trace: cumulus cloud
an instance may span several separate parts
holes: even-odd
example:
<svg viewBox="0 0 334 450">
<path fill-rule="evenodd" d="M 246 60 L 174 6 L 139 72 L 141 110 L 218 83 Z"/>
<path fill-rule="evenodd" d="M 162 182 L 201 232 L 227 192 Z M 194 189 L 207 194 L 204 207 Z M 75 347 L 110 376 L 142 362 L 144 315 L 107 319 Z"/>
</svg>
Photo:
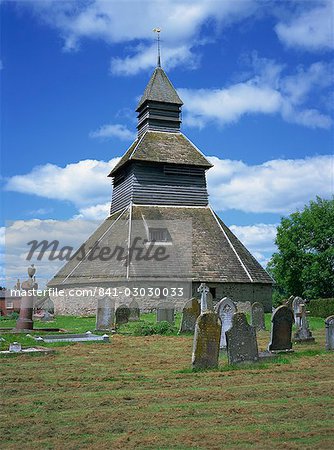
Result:
<svg viewBox="0 0 334 450">
<path fill-rule="evenodd" d="M 240 240 L 259 262 L 265 267 L 269 261 L 272 254 L 276 249 L 275 241 L 277 230 L 277 224 L 268 224 L 260 223 L 258 224 L 241 226 L 235 225 L 230 226 L 231 230 Z"/>
<path fill-rule="evenodd" d="M 0 236 L 2 236 L 0 244 L 4 258 L 4 274 L 5 284 L 7 288 L 12 288 L 18 278 L 22 281 L 27 279 L 27 269 L 33 262 L 37 268 L 36 276 L 40 288 L 43 288 L 48 280 L 64 265 L 64 261 L 54 260 L 50 260 L 46 257 L 51 251 L 46 252 L 46 256 L 37 261 L 38 252 L 33 256 L 31 260 L 26 260 L 32 245 L 27 244 L 34 240 L 40 241 L 44 240 L 51 242 L 55 240 L 59 241 L 59 248 L 67 246 L 77 249 L 97 228 L 100 222 L 88 220 L 71 220 L 65 221 L 32 219 L 27 221 L 20 220 L 13 222 L 6 227 L 0 228 Z"/>
<path fill-rule="evenodd" d="M 230 86 L 218 89 L 192 89 L 182 88 L 177 90 L 184 102 L 185 113 L 184 118 L 184 123 L 189 126 L 203 127 L 206 123 L 213 121 L 223 125 L 236 122 L 243 116 L 251 114 L 280 114 L 283 120 L 312 128 L 321 128 L 328 129 L 332 123 L 331 118 L 315 107 L 310 107 L 310 97 L 316 93 L 322 92 L 332 84 L 332 66 L 321 62 L 314 63 L 306 69 L 300 65 L 295 73 L 283 76 L 284 67 L 274 61 L 253 56 L 253 67 L 256 73 L 244 81 Z"/>
<path fill-rule="evenodd" d="M 42 197 L 57 200 L 63 200 L 72 202 L 75 206 L 83 208 L 88 206 L 105 203 L 110 200 L 111 186 L 111 180 L 107 176 L 111 169 L 116 165 L 120 158 L 115 158 L 108 161 L 84 160 L 61 167 L 51 164 L 36 167 L 30 172 L 23 175 L 17 175 L 10 178 L 7 183 L 5 189 L 11 191 L 36 195 Z"/>
<path fill-rule="evenodd" d="M 332 0 L 328 0 L 324 2 L 320 2 L 320 5 L 310 10 L 303 11 L 288 21 L 280 22 L 276 25 L 275 30 L 280 40 L 289 47 L 313 51 L 320 51 L 332 49 L 334 45 L 333 25 L 334 11 Z"/>
<path fill-rule="evenodd" d="M 102 220 L 106 218 L 109 214 L 111 201 L 110 203 L 110 199 L 108 202 L 91 206 L 84 208 L 80 208 L 79 210 L 79 214 L 73 217 L 76 219 L 95 220 Z"/>
<path fill-rule="evenodd" d="M 111 72 L 118 74 L 134 74 L 143 69 L 154 67 L 156 60 L 156 46 L 152 46 L 153 36 L 152 29 L 158 26 L 163 29 L 163 55 L 164 67 L 172 67 L 185 64 L 189 67 L 193 67 L 199 59 L 194 50 L 202 43 L 201 28 L 210 20 L 212 21 L 211 34 L 214 35 L 217 26 L 227 26 L 253 14 L 258 9 L 258 2 L 254 0 L 241 1 L 227 0 L 220 2 L 213 0 L 195 0 L 189 1 L 183 0 L 148 0 L 144 2 L 134 1 L 130 3 L 119 1 L 92 0 L 88 2 L 78 2 L 51 0 L 29 2 L 24 5 L 29 7 L 40 20 L 59 31 L 64 43 L 63 47 L 64 51 L 75 51 L 79 49 L 81 40 L 86 38 L 104 41 L 111 45 L 121 43 L 135 43 L 132 47 L 128 47 L 129 54 L 123 57 L 111 58 Z M 128 7 L 129 13 L 124 12 Z"/>
<path fill-rule="evenodd" d="M 210 197 L 210 201 L 216 210 L 239 210 L 254 213 L 269 213 L 288 214 L 303 206 L 317 196 L 328 198 L 333 194 L 333 170 L 334 158 L 328 155 L 292 160 L 272 160 L 259 165 L 248 165 L 240 161 L 222 160 L 216 157 L 209 157 L 210 161 L 214 164 L 214 168 L 208 171 L 208 186 Z"/>
<path fill-rule="evenodd" d="M 135 139 L 136 134 L 130 130 L 125 126 L 120 124 L 105 124 L 98 129 L 89 133 L 89 137 L 93 138 L 97 138 L 103 140 L 107 140 L 114 137 L 118 138 L 118 139 L 127 141 Z"/>
<path fill-rule="evenodd" d="M 248 165 L 241 161 L 225 160 L 214 157 L 209 158 L 214 165 L 208 172 L 208 186 L 211 203 L 216 210 L 236 210 L 255 213 L 271 213 L 286 214 L 302 207 L 317 195 L 328 198 L 333 192 L 333 157 L 329 155 L 308 157 L 304 159 L 280 159 L 268 161 L 258 165 Z M 62 167 L 49 164 L 37 167 L 27 174 L 13 176 L 7 181 L 6 190 L 36 195 L 47 198 L 72 202 L 78 209 L 78 217 L 103 219 L 108 213 L 108 209 L 111 198 L 110 180 L 106 176 L 120 158 L 115 158 L 107 162 L 88 160 L 81 161 Z"/>
</svg>

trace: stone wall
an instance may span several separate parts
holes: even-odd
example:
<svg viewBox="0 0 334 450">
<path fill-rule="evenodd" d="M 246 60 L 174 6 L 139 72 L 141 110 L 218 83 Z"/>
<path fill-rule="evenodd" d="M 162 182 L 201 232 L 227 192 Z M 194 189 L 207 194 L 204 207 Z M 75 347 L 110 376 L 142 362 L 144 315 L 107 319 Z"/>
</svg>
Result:
<svg viewBox="0 0 334 450">
<path fill-rule="evenodd" d="M 252 303 L 257 302 L 263 304 L 265 312 L 272 312 L 272 287 L 270 284 L 250 283 L 207 283 L 208 288 L 215 288 L 216 292 L 214 300 L 218 301 L 225 297 L 229 297 L 235 302 L 248 302 Z M 193 295 L 198 296 L 197 289 L 200 283 L 193 283 Z"/>
<path fill-rule="evenodd" d="M 97 306 L 98 299 L 104 296 L 103 294 L 111 291 L 107 291 L 108 286 L 88 286 L 76 287 L 60 288 L 63 295 L 55 293 L 50 293 L 50 297 L 54 303 L 55 307 L 55 314 L 66 315 L 76 315 L 80 316 L 95 315 Z M 224 297 L 229 297 L 236 302 L 258 302 L 262 303 L 266 312 L 271 312 L 272 304 L 272 286 L 267 284 L 225 283 L 207 283 L 208 287 L 217 289 L 215 298 L 216 302 Z M 160 296 L 144 296 L 124 295 L 125 288 L 129 287 L 120 284 L 109 289 L 117 289 L 117 296 L 109 295 L 115 299 L 116 305 L 124 304 L 129 305 L 134 298 L 137 301 L 142 312 L 150 312 L 155 310 L 157 304 L 162 301 L 167 300 L 173 303 L 177 311 L 181 311 L 187 299 L 193 296 L 199 298 L 197 290 L 199 283 L 193 283 L 191 288 L 189 283 L 180 283 L 171 282 L 165 284 L 168 289 L 172 287 L 177 288 L 183 288 L 184 294 L 182 297 Z M 162 290 L 161 285 L 150 283 L 153 289 L 158 287 Z M 76 295 L 79 293 L 85 295 Z"/>
<path fill-rule="evenodd" d="M 61 288 L 55 293 L 50 292 L 50 297 L 54 303 L 55 307 L 55 314 L 62 315 L 75 315 L 80 316 L 95 315 L 97 306 L 98 299 L 108 295 L 115 300 L 116 307 L 121 304 L 129 305 L 132 300 L 136 300 L 142 312 L 151 312 L 155 310 L 157 305 L 163 301 L 168 301 L 173 303 L 176 310 L 181 311 L 185 303 L 191 296 L 191 283 L 187 282 L 171 282 L 157 284 L 151 283 L 135 283 L 126 285 L 114 284 L 112 288 L 105 286 L 74 286 L 65 288 Z M 153 289 L 153 293 L 147 289 Z M 178 295 L 181 291 L 183 295 Z M 170 295 L 165 296 L 168 292 Z"/>
</svg>

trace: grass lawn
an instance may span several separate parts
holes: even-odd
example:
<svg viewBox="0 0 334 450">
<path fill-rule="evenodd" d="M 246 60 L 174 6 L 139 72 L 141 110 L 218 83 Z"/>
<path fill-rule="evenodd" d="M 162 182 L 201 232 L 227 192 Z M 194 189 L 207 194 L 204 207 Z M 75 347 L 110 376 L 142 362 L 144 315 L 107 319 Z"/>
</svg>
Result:
<svg viewBox="0 0 334 450">
<path fill-rule="evenodd" d="M 310 325 L 317 342 L 310 344 L 298 344 L 294 346 L 295 353 L 278 357 L 274 361 L 243 367 L 228 367 L 225 354 L 221 356 L 219 370 L 194 373 L 190 371 L 192 336 L 132 336 L 134 324 L 121 326 L 119 334 L 112 336 L 110 343 L 81 343 L 61 345 L 54 354 L 41 357 L 27 355 L 0 359 L 0 449 L 108 449 L 220 449 L 224 448 L 289 449 L 332 449 L 334 436 L 334 352 L 324 352 L 324 319 L 310 318 Z M 64 328 L 71 332 L 94 331 L 95 319 L 60 317 L 55 321 L 42 326 Z M 9 340 L 19 340 L 26 345 L 33 345 L 33 341 L 25 336 L 1 334 L 6 339 L 1 348 L 8 348 Z M 266 349 L 270 332 L 262 331 L 258 337 L 260 350 Z M 0 327 L 13 326 L 10 321 L 1 321 Z M 154 322 L 154 315 L 145 315 L 145 321 Z M 266 316 L 268 326 L 271 315 Z"/>
</svg>

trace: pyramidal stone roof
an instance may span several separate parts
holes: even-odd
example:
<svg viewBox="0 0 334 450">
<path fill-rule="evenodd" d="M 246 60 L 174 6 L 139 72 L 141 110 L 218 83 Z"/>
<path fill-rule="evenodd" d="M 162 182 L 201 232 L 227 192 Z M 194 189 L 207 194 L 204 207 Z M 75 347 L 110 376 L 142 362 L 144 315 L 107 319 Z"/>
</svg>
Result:
<svg viewBox="0 0 334 450">
<path fill-rule="evenodd" d="M 183 103 L 172 84 L 168 78 L 164 71 L 161 67 L 157 67 L 154 71 L 148 84 L 141 98 L 137 107 L 137 111 L 147 100 L 152 101 L 176 104 L 181 106 Z"/>
<path fill-rule="evenodd" d="M 113 176 L 117 171 L 121 167 L 126 163 L 131 160 L 164 163 L 179 164 L 199 166 L 205 168 L 209 168 L 213 166 L 200 151 L 180 132 L 174 133 L 170 133 L 155 131 L 146 131 L 142 136 L 137 138 L 132 144 L 115 167 L 114 167 L 108 176 Z"/>
<path fill-rule="evenodd" d="M 133 205 L 115 213 L 105 220 L 84 245 L 86 249 L 93 247 L 97 242 L 100 247 L 114 248 L 121 243 L 125 248 L 129 248 L 129 228 L 142 223 L 142 231 L 150 221 L 169 224 L 179 221 L 192 221 L 192 245 L 177 232 L 169 229 L 173 248 L 168 266 L 163 266 L 164 278 L 176 268 L 180 278 L 185 277 L 193 281 L 208 282 L 251 283 L 272 284 L 273 280 L 256 260 L 218 216 L 208 207 L 173 207 Z M 82 284 L 96 284 L 113 281 L 147 279 L 148 274 L 150 279 L 163 278 L 155 263 L 149 271 L 144 271 L 142 262 L 132 262 L 129 268 L 116 261 L 103 261 L 99 258 L 90 260 L 88 251 L 87 256 L 83 260 L 80 256 L 71 260 L 64 266 L 60 270 L 47 286 L 62 286 Z M 182 275 L 183 259 L 190 251 L 191 265 L 190 272 Z"/>
</svg>

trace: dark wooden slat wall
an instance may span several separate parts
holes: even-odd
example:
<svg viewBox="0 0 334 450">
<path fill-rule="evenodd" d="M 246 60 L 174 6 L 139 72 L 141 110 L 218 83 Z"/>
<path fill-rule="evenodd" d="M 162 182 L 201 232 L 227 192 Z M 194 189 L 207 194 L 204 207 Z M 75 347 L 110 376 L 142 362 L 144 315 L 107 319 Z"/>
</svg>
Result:
<svg viewBox="0 0 334 450">
<path fill-rule="evenodd" d="M 123 180 L 122 177 L 114 182 L 114 186 L 111 209 L 112 213 L 129 205 L 131 201 L 136 204 L 176 205 L 179 206 L 206 206 L 208 203 L 208 197 L 205 173 L 205 169 L 188 166 L 179 166 L 167 164 L 145 164 L 137 162 L 132 162 L 130 167 L 125 170 Z"/>
</svg>

